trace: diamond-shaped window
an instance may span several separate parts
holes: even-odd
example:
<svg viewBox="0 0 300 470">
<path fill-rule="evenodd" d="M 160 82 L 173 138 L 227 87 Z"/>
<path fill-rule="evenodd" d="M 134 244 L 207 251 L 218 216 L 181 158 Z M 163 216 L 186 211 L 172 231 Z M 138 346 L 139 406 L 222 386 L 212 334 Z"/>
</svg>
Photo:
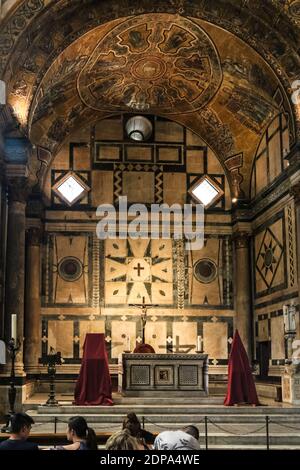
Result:
<svg viewBox="0 0 300 470">
<path fill-rule="evenodd" d="M 206 209 L 207 208 L 218 201 L 222 197 L 224 193 L 217 183 L 211 179 L 208 175 L 205 175 L 198 180 L 197 180 L 195 184 L 189 189 L 189 192 L 198 203 L 202 203 Z"/>
<path fill-rule="evenodd" d="M 65 202 L 70 206 L 74 205 L 77 202 L 82 199 L 87 194 L 90 189 L 86 184 L 75 172 L 69 172 L 62 178 L 53 186 L 53 190 L 60 199 Z"/>
</svg>

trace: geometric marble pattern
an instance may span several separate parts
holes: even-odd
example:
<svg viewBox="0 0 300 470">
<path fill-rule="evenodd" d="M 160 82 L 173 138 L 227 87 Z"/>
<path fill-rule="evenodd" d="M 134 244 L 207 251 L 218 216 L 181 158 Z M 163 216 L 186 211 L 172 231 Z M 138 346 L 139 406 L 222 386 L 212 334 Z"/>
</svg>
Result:
<svg viewBox="0 0 300 470">
<path fill-rule="evenodd" d="M 152 302 L 165 305 L 173 303 L 173 279 L 172 256 L 172 244 L 171 240 L 127 239 L 129 240 L 107 240 L 105 246 L 105 304 L 111 304 L 142 303 L 143 297 L 146 303 Z"/>
<path fill-rule="evenodd" d="M 267 228 L 264 234 L 257 257 L 256 262 L 256 268 L 265 283 L 267 288 L 271 287 L 278 268 L 283 254 L 283 246 L 279 241 L 270 228 Z"/>
</svg>

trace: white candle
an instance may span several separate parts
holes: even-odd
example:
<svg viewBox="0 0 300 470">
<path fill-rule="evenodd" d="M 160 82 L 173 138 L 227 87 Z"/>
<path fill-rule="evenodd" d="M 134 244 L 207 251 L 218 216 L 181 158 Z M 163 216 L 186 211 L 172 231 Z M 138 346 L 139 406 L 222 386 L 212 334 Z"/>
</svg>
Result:
<svg viewBox="0 0 300 470">
<path fill-rule="evenodd" d="M 16 341 L 17 337 L 17 316 L 16 314 L 12 314 L 11 317 L 11 338 L 15 339 Z"/>
<path fill-rule="evenodd" d="M 130 351 L 130 337 L 131 336 L 127 335 L 127 339 L 126 350 L 129 351 Z"/>
<path fill-rule="evenodd" d="M 197 336 L 197 351 L 201 351 L 202 349 L 202 338 L 201 336 Z"/>
</svg>

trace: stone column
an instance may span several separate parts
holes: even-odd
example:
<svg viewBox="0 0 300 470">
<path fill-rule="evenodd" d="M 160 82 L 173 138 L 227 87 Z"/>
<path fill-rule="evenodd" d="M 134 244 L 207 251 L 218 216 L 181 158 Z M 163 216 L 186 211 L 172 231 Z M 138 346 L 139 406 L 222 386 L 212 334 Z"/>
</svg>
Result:
<svg viewBox="0 0 300 470">
<path fill-rule="evenodd" d="M 25 305 L 25 329 L 24 360 L 26 373 L 39 373 L 39 368 L 38 359 L 40 355 L 40 317 L 41 311 L 40 288 L 40 257 L 41 229 L 38 227 L 32 227 L 27 232 L 26 261 L 26 282 Z"/>
<path fill-rule="evenodd" d="M 5 282 L 5 276 L 6 254 L 6 242 L 7 238 L 6 234 L 7 226 L 7 201 L 5 185 L 0 175 L 0 194 L 1 198 L 0 203 L 0 339 L 4 339 L 5 335 L 5 311 L 4 304 Z M 0 172 L 4 170 L 0 165 Z"/>
<path fill-rule="evenodd" d="M 251 317 L 251 286 L 250 263 L 250 256 L 249 249 L 250 243 L 249 234 L 245 232 L 238 232 L 234 234 L 235 250 L 235 285 L 236 307 L 236 327 L 238 330 L 248 355 L 250 363 L 252 359 L 251 334 L 252 336 Z"/>
<path fill-rule="evenodd" d="M 11 336 L 11 316 L 15 313 L 17 320 L 17 338 L 20 342 L 21 346 L 16 358 L 15 371 L 17 375 L 24 375 L 23 354 L 24 326 L 24 298 L 25 266 L 25 215 L 26 201 L 28 193 L 26 188 L 27 182 L 25 178 L 14 178 L 9 183 L 8 210 L 7 245 L 6 285 L 5 300 L 5 306 L 6 328 L 5 335 L 7 341 Z"/>
</svg>

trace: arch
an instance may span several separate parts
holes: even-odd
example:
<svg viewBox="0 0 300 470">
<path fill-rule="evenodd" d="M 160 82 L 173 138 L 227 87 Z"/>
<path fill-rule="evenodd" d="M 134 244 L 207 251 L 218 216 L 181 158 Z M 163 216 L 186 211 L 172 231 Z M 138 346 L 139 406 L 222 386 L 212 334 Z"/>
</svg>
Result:
<svg viewBox="0 0 300 470">
<path fill-rule="evenodd" d="M 225 2 L 221 0 L 214 2 L 202 1 L 201 5 L 194 0 L 186 4 L 180 0 L 164 6 L 147 1 L 141 2 L 133 1 L 120 5 L 114 0 L 110 1 L 108 9 L 105 2 L 85 1 L 84 13 L 79 7 L 83 2 L 47 1 L 37 0 L 33 2 L 21 2 L 13 15 L 8 18 L 0 39 L 6 45 L 0 67 L 3 78 L 7 81 L 10 101 L 18 100 L 23 103 L 19 115 L 20 120 L 24 119 L 23 123 L 26 130 L 33 136 L 32 128 L 28 128 L 28 117 L 29 108 L 34 109 L 34 102 L 41 103 L 44 97 L 41 85 L 48 72 L 69 47 L 73 47 L 77 39 L 84 40 L 92 31 L 114 27 L 120 22 L 137 15 L 152 14 L 167 14 L 178 19 L 191 18 L 198 23 L 201 28 L 205 26 L 208 33 L 214 28 L 241 39 L 254 52 L 270 64 L 269 70 L 274 74 L 284 102 L 285 110 L 290 115 L 291 133 L 291 143 L 296 140 L 295 122 L 297 107 L 292 107 L 289 97 L 291 81 L 297 74 L 300 67 L 295 45 L 296 34 L 291 26 L 295 27 L 295 19 L 291 16 L 293 11 L 280 9 L 279 5 L 272 2 L 264 2 L 263 8 L 248 1 L 239 6 L 234 2 Z M 220 115 L 210 104 L 191 119 L 186 118 L 184 125 L 192 127 L 195 132 L 206 137 L 209 143 L 216 150 L 216 137 L 212 131 L 213 123 L 218 125 L 218 133 L 223 143 L 217 142 L 219 157 L 224 160 L 243 151 L 243 166 L 241 173 L 244 180 L 243 191 L 248 194 L 254 146 L 248 146 L 245 151 L 241 146 L 241 142 L 249 142 L 248 135 L 252 138 L 251 129 L 249 135 L 243 126 L 252 126 L 241 116 L 242 125 L 233 132 L 231 125 L 235 118 L 230 115 L 228 124 L 228 113 L 222 111 Z M 76 103 L 71 111 L 73 120 L 61 134 L 62 139 L 80 117 L 84 117 L 89 114 L 80 108 L 80 103 Z M 60 119 L 54 120 L 49 127 L 54 131 L 66 123 L 66 117 L 61 115 Z M 266 99 L 265 107 L 274 106 L 274 114 L 278 113 L 279 104 L 270 97 Z M 41 145 L 52 151 L 56 144 L 43 140 Z M 263 132 L 268 125 L 267 121 L 262 123 L 259 133 Z M 21 14 L 25 18 L 22 24 L 17 21 Z M 29 61 L 32 56 L 38 56 L 37 62 Z M 20 59 L 25 52 L 28 54 L 21 64 Z M 225 141 L 228 146 L 225 151 L 222 146 Z M 75 30 L 72 25 L 77 23 L 79 27 Z M 48 20 L 55 17 L 55 24 Z M 174 115 L 175 120 L 183 117 Z M 6 67 L 9 60 L 11 67 Z M 207 128 L 210 134 L 207 138 Z"/>
</svg>

